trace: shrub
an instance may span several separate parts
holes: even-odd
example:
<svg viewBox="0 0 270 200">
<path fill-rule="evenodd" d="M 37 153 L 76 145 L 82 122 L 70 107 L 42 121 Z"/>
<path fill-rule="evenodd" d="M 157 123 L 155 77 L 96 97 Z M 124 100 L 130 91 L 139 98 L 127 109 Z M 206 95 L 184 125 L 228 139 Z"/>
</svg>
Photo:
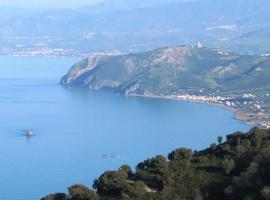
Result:
<svg viewBox="0 0 270 200">
<path fill-rule="evenodd" d="M 83 185 L 77 184 L 78 185 L 74 185 L 68 188 L 69 194 L 71 196 L 71 200 L 98 200 L 99 198 L 98 194 L 96 192 L 92 191 L 87 187 Z"/>
<path fill-rule="evenodd" d="M 193 155 L 193 153 L 191 149 L 184 148 L 181 148 L 177 149 L 173 151 L 168 155 L 168 159 L 171 160 L 188 160 L 192 159 Z"/>
<path fill-rule="evenodd" d="M 223 137 L 222 136 L 218 136 L 217 140 L 219 144 L 221 144 L 223 140 Z"/>
<path fill-rule="evenodd" d="M 125 173 L 129 176 L 132 176 L 133 174 L 130 166 L 128 165 L 122 165 L 119 169 L 119 171 L 121 171 Z"/>
<path fill-rule="evenodd" d="M 128 176 L 126 172 L 122 171 L 108 171 L 103 174 L 97 179 L 94 181 L 93 188 L 96 189 L 97 189 L 97 193 L 102 194 L 100 193 L 105 194 L 120 195 L 123 189 L 127 183 L 126 180 Z"/>
<path fill-rule="evenodd" d="M 230 173 L 235 166 L 235 163 L 233 159 L 225 159 L 222 164 L 223 169 L 225 170 L 226 174 L 230 174 Z"/>
<path fill-rule="evenodd" d="M 66 194 L 62 193 L 55 193 L 57 194 L 52 194 L 45 197 L 40 200 L 67 200 L 67 198 Z"/>
</svg>

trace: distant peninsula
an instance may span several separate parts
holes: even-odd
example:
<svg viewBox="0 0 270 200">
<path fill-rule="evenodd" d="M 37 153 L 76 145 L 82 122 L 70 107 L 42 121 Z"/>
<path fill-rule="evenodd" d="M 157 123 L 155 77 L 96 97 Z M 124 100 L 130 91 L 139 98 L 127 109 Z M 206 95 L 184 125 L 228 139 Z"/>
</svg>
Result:
<svg viewBox="0 0 270 200">
<path fill-rule="evenodd" d="M 248 123 L 254 125 L 264 128 L 270 128 L 270 57 L 266 55 L 239 55 L 228 50 L 220 49 L 210 49 L 199 44 L 192 46 L 182 46 L 166 47 L 146 52 L 140 53 L 112 55 L 102 54 L 91 55 L 87 58 L 74 65 L 68 73 L 61 80 L 61 84 L 67 86 L 74 86 L 97 90 L 107 88 L 111 88 L 117 93 L 125 95 L 165 98 L 193 101 L 213 104 L 226 107 L 235 110 L 235 117 Z"/>
</svg>

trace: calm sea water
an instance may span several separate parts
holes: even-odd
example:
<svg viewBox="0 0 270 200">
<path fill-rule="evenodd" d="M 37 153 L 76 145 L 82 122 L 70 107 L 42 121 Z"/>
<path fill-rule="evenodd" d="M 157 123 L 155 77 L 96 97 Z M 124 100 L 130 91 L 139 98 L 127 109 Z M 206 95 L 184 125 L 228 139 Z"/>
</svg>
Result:
<svg viewBox="0 0 270 200">
<path fill-rule="evenodd" d="M 127 163 L 134 167 L 138 162 L 155 155 L 160 154 L 166 155 L 175 148 L 183 146 L 190 147 L 196 150 L 206 147 L 211 143 L 216 141 L 217 136 L 226 134 L 239 130 L 245 131 L 250 128 L 245 124 L 233 119 L 233 113 L 213 106 L 194 103 L 144 98 L 117 96 L 108 91 L 98 92 L 92 92 L 84 90 L 65 89 L 58 84 L 60 78 L 78 58 L 17 57 L 1 56 L 0 61 L 0 200 L 36 200 L 49 193 L 60 192 L 66 192 L 66 188 L 73 183 L 82 183 L 91 186 L 93 179 L 98 177 L 104 170 L 116 169 L 121 165 Z M 23 136 L 24 130 L 32 130 L 37 135 L 29 139 Z"/>
</svg>

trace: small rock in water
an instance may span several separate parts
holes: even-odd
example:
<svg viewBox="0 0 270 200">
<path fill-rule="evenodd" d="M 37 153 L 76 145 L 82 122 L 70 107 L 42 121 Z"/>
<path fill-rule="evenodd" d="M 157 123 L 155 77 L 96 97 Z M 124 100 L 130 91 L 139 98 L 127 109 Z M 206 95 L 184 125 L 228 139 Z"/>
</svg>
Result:
<svg viewBox="0 0 270 200">
<path fill-rule="evenodd" d="M 33 132 L 31 131 L 27 131 L 25 134 L 25 136 L 29 137 L 34 136 Z"/>
</svg>

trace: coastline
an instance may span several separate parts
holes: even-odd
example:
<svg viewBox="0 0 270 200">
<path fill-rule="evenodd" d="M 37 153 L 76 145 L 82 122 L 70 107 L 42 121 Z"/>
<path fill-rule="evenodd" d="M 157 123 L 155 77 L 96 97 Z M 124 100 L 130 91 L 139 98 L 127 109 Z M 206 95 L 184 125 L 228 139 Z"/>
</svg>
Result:
<svg viewBox="0 0 270 200">
<path fill-rule="evenodd" d="M 195 100 L 179 98 L 171 96 L 167 96 L 149 95 L 129 94 L 128 94 L 124 96 L 133 97 L 138 97 L 149 98 L 164 99 L 177 101 L 188 102 L 192 102 L 202 104 L 206 104 L 218 107 L 224 109 L 229 110 L 234 113 L 234 119 L 241 121 L 247 124 L 247 125 L 254 126 L 261 128 L 267 128 L 269 127 L 264 127 L 261 125 L 259 120 L 249 121 L 248 117 L 250 114 L 251 113 L 244 112 L 239 109 L 230 107 L 223 104 L 221 104 L 210 102 Z"/>
</svg>

